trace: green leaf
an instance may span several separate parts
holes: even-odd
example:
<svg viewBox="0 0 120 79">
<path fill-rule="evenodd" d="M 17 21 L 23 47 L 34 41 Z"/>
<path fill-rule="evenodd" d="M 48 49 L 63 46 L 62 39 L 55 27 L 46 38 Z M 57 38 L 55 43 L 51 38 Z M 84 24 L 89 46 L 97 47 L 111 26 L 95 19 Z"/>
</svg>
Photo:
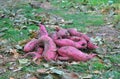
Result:
<svg viewBox="0 0 120 79">
<path fill-rule="evenodd" d="M 27 64 L 29 60 L 27 59 L 20 59 L 18 60 L 20 64 Z"/>
</svg>

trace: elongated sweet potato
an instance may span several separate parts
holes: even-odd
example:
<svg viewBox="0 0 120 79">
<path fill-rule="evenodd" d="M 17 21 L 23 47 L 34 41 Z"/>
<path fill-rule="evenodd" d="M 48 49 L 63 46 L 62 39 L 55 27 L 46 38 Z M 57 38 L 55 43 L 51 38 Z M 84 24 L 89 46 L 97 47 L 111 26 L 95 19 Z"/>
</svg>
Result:
<svg viewBox="0 0 120 79">
<path fill-rule="evenodd" d="M 38 44 L 38 40 L 37 39 L 33 39 L 27 43 L 24 47 L 24 51 L 27 52 L 33 51 L 33 50 L 36 46 Z"/>
<path fill-rule="evenodd" d="M 71 36 L 67 37 L 67 38 L 73 41 L 77 42 L 83 39 L 83 38 L 76 36 Z"/>
<path fill-rule="evenodd" d="M 55 40 L 56 45 L 61 47 L 64 46 L 76 46 L 74 45 L 75 43 L 75 42 L 69 39 L 57 39 L 59 40 Z"/>
<path fill-rule="evenodd" d="M 60 57 L 57 58 L 61 60 L 62 60 L 66 59 L 64 60 L 69 59 L 67 60 L 71 59 L 77 61 L 86 61 L 91 59 L 97 55 L 95 54 L 86 54 L 82 52 L 74 47 L 70 46 L 63 46 L 65 47 L 60 47 L 62 48 L 58 49 L 58 52 L 60 56 Z"/>
<path fill-rule="evenodd" d="M 69 31 L 67 32 L 69 32 L 71 36 L 76 36 L 84 38 L 86 41 L 90 41 L 90 38 L 86 35 L 82 33 L 77 31 L 76 29 L 71 28 L 67 30 Z"/>
<path fill-rule="evenodd" d="M 39 33 L 39 37 L 41 37 L 43 35 L 47 35 L 48 37 L 48 33 L 44 25 L 40 24 L 39 25 L 39 29 L 40 27 Z"/>
<path fill-rule="evenodd" d="M 61 47 L 64 46 L 72 46 L 79 49 L 82 49 L 87 47 L 87 42 L 85 40 L 81 40 L 77 42 L 75 42 L 69 39 L 57 39 L 59 40 L 54 40 L 57 46 Z"/>
<path fill-rule="evenodd" d="M 42 42 L 44 46 L 44 50 L 42 55 L 44 58 L 44 59 L 48 61 L 55 60 L 56 56 L 56 49 L 57 51 L 56 45 L 53 41 L 49 36 L 44 35 L 42 36 L 38 39 L 40 43 L 41 42 Z"/>
</svg>

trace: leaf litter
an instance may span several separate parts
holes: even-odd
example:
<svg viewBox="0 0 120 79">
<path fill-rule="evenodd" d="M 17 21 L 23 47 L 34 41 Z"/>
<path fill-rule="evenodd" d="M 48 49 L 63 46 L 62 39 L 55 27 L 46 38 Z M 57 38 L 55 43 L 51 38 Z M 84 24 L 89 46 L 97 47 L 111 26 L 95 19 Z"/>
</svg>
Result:
<svg viewBox="0 0 120 79">
<path fill-rule="evenodd" d="M 102 64 L 107 64 L 111 69 L 111 65 L 114 64 L 110 62 L 112 61 L 108 61 L 110 60 L 105 58 L 107 58 L 106 54 L 110 54 L 114 55 L 115 54 L 119 54 L 120 50 L 119 51 L 120 43 L 119 38 L 120 32 L 114 28 L 113 27 L 109 27 L 109 25 L 105 26 L 104 26 L 97 28 L 99 27 L 95 28 L 94 26 L 93 31 L 91 28 L 91 32 L 93 32 L 93 34 L 96 34 L 94 35 L 99 37 L 95 38 L 93 37 L 92 41 L 93 40 L 96 44 L 96 42 L 101 46 L 97 52 L 95 52 L 101 54 L 101 58 L 105 61 L 101 61 L 105 63 Z M 62 66 L 60 65 L 65 66 L 69 65 L 68 66 L 72 64 L 80 64 L 76 62 L 69 63 L 65 62 L 55 62 L 57 63 L 52 63 L 52 65 L 56 65 L 60 67 L 56 68 L 58 69 L 53 68 L 50 66 L 45 65 L 45 68 L 39 69 L 38 68 L 37 73 L 45 74 L 45 73 L 48 75 L 44 78 L 49 79 L 47 78 L 53 79 L 53 73 L 60 75 L 60 74 L 64 73 L 66 74 L 62 75 L 62 79 L 73 79 L 84 78 L 82 79 L 86 78 L 90 78 L 88 79 L 92 78 L 93 74 L 92 76 L 91 73 L 86 75 L 84 74 L 82 75 L 81 73 L 80 78 L 75 72 L 71 73 L 69 73 L 65 70 L 64 72 L 62 68 L 61 71 L 59 68 L 61 68 L 60 66 Z M 16 58 L 19 58 L 19 52 L 18 54 L 17 50 L 22 48 L 21 46 L 20 48 L 21 44 L 20 46 L 18 45 L 17 44 L 16 49 L 10 49 L 12 48 L 11 45 L 7 44 L 9 45 L 4 46 L 5 44 L 0 48 L 0 51 L 2 47 L 3 48 L 7 46 L 7 48 L 11 51 L 5 51 L 7 52 L 11 52 L 13 54 L 12 57 L 12 58 L 5 57 L 2 55 L 0 55 L 0 61 L 2 58 L 2 65 L 7 63 L 8 62 L 16 62 Z M 59 24 L 63 23 L 63 25 L 68 23 L 72 23 L 72 21 L 68 21 L 68 22 L 66 21 L 61 17 L 54 15 L 54 16 L 50 14 L 50 18 L 46 21 L 46 26 L 48 23 L 48 27 L 53 27 L 53 28 L 57 26 L 53 25 L 57 23 Z M 25 59 L 19 59 L 19 64 L 23 64 L 30 62 L 29 61 Z M 50 7 L 43 6 L 45 5 L 50 3 L 45 3 L 43 4 L 42 5 L 42 6 L 38 6 L 46 9 L 51 9 L 51 4 Z M 18 23 L 23 23 L 23 24 L 28 21 L 24 18 L 24 16 L 20 16 L 22 17 L 25 19 L 24 22 L 15 21 L 15 26 L 20 24 L 16 24 Z M 12 69 L 16 72 L 16 71 L 20 71 L 21 70 L 21 66 L 20 68 L 18 64 L 17 69 L 19 70 L 17 70 L 13 68 L 9 68 Z M 96 70 L 96 71 L 92 72 L 95 74 L 101 74 L 101 71 Z M 0 32 L 3 32 L 7 30 L 9 28 L 3 28 Z M 3 73 L 7 70 L 1 69 L 2 72 L 0 72 L 1 73 Z M 43 13 L 45 18 L 49 16 L 45 14 L 45 13 Z M 33 78 L 31 77 L 30 79 L 37 79 L 37 78 L 33 76 Z M 2 44 L 5 43 L 6 40 L 1 40 L 3 41 Z M 14 77 L 10 77 L 10 79 L 14 79 Z M 26 43 L 19 43 L 24 45 Z M 14 20 L 19 18 L 16 16 L 18 18 L 14 18 Z M 23 65 L 22 69 L 23 68 L 26 66 Z M 52 69 L 48 69 L 49 66 Z M 37 15 L 37 17 L 40 16 L 42 15 Z M 119 62 L 118 64 L 115 65 L 119 66 Z M 54 24 L 49 24 L 52 22 Z M 115 51 L 117 50 L 118 52 Z M 57 20 L 56 18 L 57 16 Z M 6 50 L 5 48 L 4 50 Z M 65 67 L 61 67 L 63 68 Z M 47 71 L 48 73 L 46 73 Z M 59 22 L 61 23 L 58 23 Z M 109 59 L 109 56 L 108 57 Z M 51 66 L 51 63 L 50 64 Z"/>
</svg>

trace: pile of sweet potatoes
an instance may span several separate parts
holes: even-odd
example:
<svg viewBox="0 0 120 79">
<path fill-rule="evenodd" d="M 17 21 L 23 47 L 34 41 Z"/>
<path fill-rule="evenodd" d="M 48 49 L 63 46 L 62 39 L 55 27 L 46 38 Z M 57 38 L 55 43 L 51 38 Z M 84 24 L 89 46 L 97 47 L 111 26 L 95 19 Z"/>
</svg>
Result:
<svg viewBox="0 0 120 79">
<path fill-rule="evenodd" d="M 48 33 L 44 25 L 40 24 L 39 25 L 40 30 L 39 28 L 38 38 L 36 40 L 35 38 L 28 42 L 24 47 L 24 51 L 28 53 L 24 55 L 26 56 L 31 55 L 35 55 L 32 57 L 36 59 L 43 58 L 47 61 L 58 60 L 67 60 L 82 61 L 86 61 L 91 59 L 97 55 L 95 54 L 88 54 L 81 51 L 81 50 L 85 49 L 83 50 L 89 50 L 98 48 L 98 46 L 94 45 L 90 40 L 90 39 L 87 35 L 77 31 L 77 29 L 71 28 L 67 29 L 59 28 L 57 27 L 54 32 L 55 33 Z"/>
</svg>

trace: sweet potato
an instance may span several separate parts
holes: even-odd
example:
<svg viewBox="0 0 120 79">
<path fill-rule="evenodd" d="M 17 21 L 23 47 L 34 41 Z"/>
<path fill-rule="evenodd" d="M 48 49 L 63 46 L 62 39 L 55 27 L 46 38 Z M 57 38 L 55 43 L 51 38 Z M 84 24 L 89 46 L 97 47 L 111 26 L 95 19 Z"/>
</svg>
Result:
<svg viewBox="0 0 120 79">
<path fill-rule="evenodd" d="M 35 48 L 38 43 L 38 40 L 37 39 L 33 39 L 27 43 L 24 47 L 24 51 L 26 52 L 30 52 L 31 51 Z"/>
<path fill-rule="evenodd" d="M 87 41 L 83 39 L 79 40 L 81 41 L 75 42 L 75 44 L 76 42 L 75 47 L 79 49 L 83 49 L 87 48 Z"/>
<path fill-rule="evenodd" d="M 38 49 L 37 47 L 37 50 L 33 52 L 29 52 L 22 57 L 24 58 L 30 55 L 31 56 L 32 56 L 34 61 L 40 58 L 42 58 L 43 48 L 39 47 Z"/>
<path fill-rule="evenodd" d="M 57 27 L 55 32 L 50 34 L 49 35 L 44 25 L 40 24 L 39 23 L 39 27 L 40 29 L 38 33 L 38 39 L 34 39 L 27 43 L 24 47 L 24 51 L 29 53 L 25 54 L 25 56 L 32 55 L 34 55 L 33 58 L 36 59 L 43 57 L 46 61 L 50 61 L 55 60 L 58 58 L 60 60 L 70 60 L 81 61 L 85 61 L 89 60 L 97 55 L 95 54 L 86 54 L 80 51 L 80 49 L 93 49 L 97 48 L 97 46 L 90 42 L 90 38 L 87 35 L 77 31 L 77 29 L 69 28 L 71 29 L 65 29 Z"/>
<path fill-rule="evenodd" d="M 70 29 L 67 29 L 71 36 L 79 36 L 77 35 L 78 33 L 77 29 L 72 28 L 68 28 Z"/>
<path fill-rule="evenodd" d="M 82 36 L 88 43 L 90 40 L 90 39 L 86 34 L 80 33 L 81 38 Z"/>
<path fill-rule="evenodd" d="M 75 42 L 69 39 L 57 39 L 59 40 L 55 40 L 56 45 L 60 47 L 65 46 L 76 46 L 74 45 L 75 43 Z"/>
<path fill-rule="evenodd" d="M 48 33 L 44 25 L 40 24 L 39 25 L 40 31 L 39 29 L 40 33 L 39 31 L 39 37 L 43 35 L 47 35 L 48 37 Z"/>
<path fill-rule="evenodd" d="M 56 40 L 60 37 L 58 37 L 56 32 L 52 33 L 48 35 L 54 40 Z"/>
<path fill-rule="evenodd" d="M 86 35 L 82 33 L 77 31 L 76 29 L 71 28 L 67 30 L 69 31 L 67 32 L 69 32 L 71 36 L 76 36 L 84 38 L 86 41 L 90 41 L 90 38 Z"/>
<path fill-rule="evenodd" d="M 68 36 L 70 37 L 66 37 L 69 39 L 76 42 L 80 41 L 82 38 L 83 40 L 83 38 L 76 36 Z"/>
<path fill-rule="evenodd" d="M 60 38 L 64 38 L 68 36 L 69 36 L 69 32 L 65 29 L 61 29 L 57 32 L 57 36 Z"/>
<path fill-rule="evenodd" d="M 37 49 L 37 53 L 42 54 L 43 52 L 43 48 L 42 47 L 38 47 Z"/>
<path fill-rule="evenodd" d="M 91 42 L 88 42 L 87 47 L 89 49 L 95 49 L 99 47 L 97 46 Z"/>
<path fill-rule="evenodd" d="M 95 54 L 86 54 L 82 52 L 74 47 L 70 46 L 65 46 L 61 47 L 59 50 L 58 48 L 58 52 L 60 56 L 60 57 L 57 58 L 61 60 L 62 60 L 66 59 L 64 60 L 69 59 L 67 60 L 71 59 L 77 61 L 86 61 L 91 59 L 97 55 Z"/>
<path fill-rule="evenodd" d="M 86 48 L 87 46 L 87 44 L 85 40 L 80 40 L 82 41 L 75 42 L 69 39 L 57 39 L 59 40 L 54 40 L 57 46 L 61 47 L 64 46 L 71 46 L 81 49 L 82 48 Z"/>
<path fill-rule="evenodd" d="M 42 57 L 42 56 L 43 55 L 38 52 L 28 52 L 28 53 L 23 56 L 23 57 L 27 57 L 28 55 L 32 56 L 34 60 L 38 59 Z"/>
<path fill-rule="evenodd" d="M 49 36 L 44 35 L 42 36 L 38 39 L 40 43 L 41 42 L 42 42 L 44 46 L 44 50 L 42 55 L 44 58 L 44 59 L 48 61 L 55 60 L 56 56 L 56 49 L 57 51 L 56 45 L 53 41 Z"/>
</svg>

